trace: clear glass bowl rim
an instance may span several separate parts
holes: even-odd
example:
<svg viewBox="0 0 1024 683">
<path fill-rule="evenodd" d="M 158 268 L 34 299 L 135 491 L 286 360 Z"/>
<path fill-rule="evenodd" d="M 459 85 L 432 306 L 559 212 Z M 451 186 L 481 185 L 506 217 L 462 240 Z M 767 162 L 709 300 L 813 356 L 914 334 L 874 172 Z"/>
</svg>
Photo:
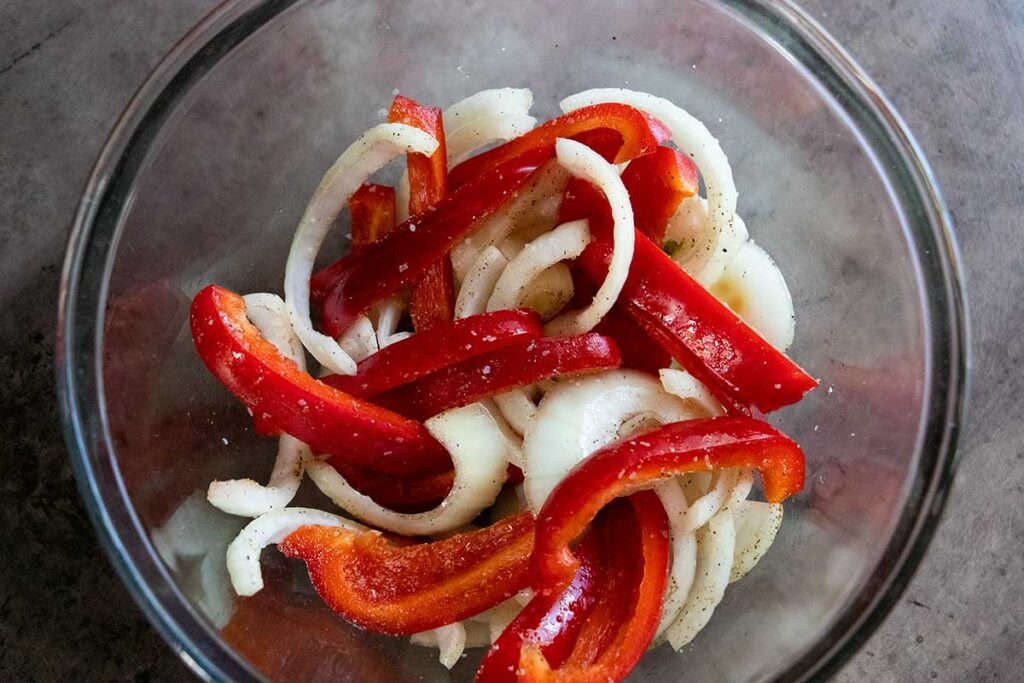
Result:
<svg viewBox="0 0 1024 683">
<path fill-rule="evenodd" d="M 131 508 L 114 461 L 104 407 L 101 370 L 103 315 L 122 213 L 130 198 L 128 190 L 161 124 L 185 91 L 246 37 L 301 0 L 226 0 L 204 17 L 159 64 L 133 98 L 114 127 L 87 182 L 69 240 L 60 286 L 56 351 L 57 385 L 65 436 L 77 482 L 99 539 L 119 576 L 157 631 L 200 678 L 211 680 L 261 680 L 260 674 L 222 642 L 173 584 Z M 821 82 L 858 127 L 886 167 L 925 261 L 921 262 L 932 346 L 928 361 L 931 380 L 925 438 L 912 490 L 919 493 L 908 505 L 871 578 L 833 624 L 776 680 L 785 681 L 824 680 L 852 655 L 894 607 L 926 551 L 948 497 L 958 459 L 957 448 L 965 413 L 970 357 L 968 317 L 960 257 L 949 214 L 929 165 L 906 125 L 873 81 L 815 20 L 789 0 L 719 0 L 770 37 Z M 117 493 L 114 505 L 104 499 L 112 486 Z"/>
</svg>

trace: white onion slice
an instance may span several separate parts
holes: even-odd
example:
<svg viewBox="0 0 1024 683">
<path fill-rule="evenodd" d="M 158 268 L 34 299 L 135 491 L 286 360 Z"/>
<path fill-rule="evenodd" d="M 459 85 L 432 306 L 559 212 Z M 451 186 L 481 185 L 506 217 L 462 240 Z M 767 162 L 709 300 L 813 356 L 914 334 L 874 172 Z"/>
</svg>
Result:
<svg viewBox="0 0 1024 683">
<path fill-rule="evenodd" d="M 307 464 L 307 472 L 317 487 L 337 505 L 355 517 L 375 527 L 404 535 L 432 535 L 444 533 L 468 523 L 494 502 L 505 480 L 509 453 L 512 446 L 485 406 L 476 403 L 441 413 L 423 423 L 431 433 L 451 454 L 455 472 L 453 486 L 449 494 L 436 508 L 420 513 L 400 513 L 383 507 L 351 486 L 340 473 L 326 462 L 314 460 Z"/>
<path fill-rule="evenodd" d="M 689 403 L 694 413 L 701 417 L 709 417 L 725 415 L 724 409 L 706 386 L 686 371 L 672 368 L 665 368 L 658 371 L 663 388 L 670 393 Z"/>
<path fill-rule="evenodd" d="M 309 449 L 304 443 L 286 434 L 280 437 L 278 451 L 273 470 L 267 485 L 262 485 L 250 478 L 211 482 L 207 491 L 207 499 L 211 505 L 227 513 L 247 517 L 257 517 L 273 510 L 286 507 L 293 499 L 301 483 L 305 461 L 309 456 Z"/>
<path fill-rule="evenodd" d="M 456 664 L 461 657 L 467 645 L 467 632 L 462 622 L 456 622 L 423 633 L 413 634 L 410 638 L 410 642 L 417 645 L 428 647 L 437 647 L 439 651 L 439 662 L 449 670 Z"/>
<path fill-rule="evenodd" d="M 291 327 L 286 304 L 279 296 L 269 293 L 254 293 L 243 296 L 247 317 L 265 339 L 275 346 L 281 354 L 295 362 L 301 370 L 306 370 L 305 354 L 300 340 Z"/>
<path fill-rule="evenodd" d="M 731 509 L 725 508 L 710 519 L 707 525 L 697 531 L 697 560 L 696 575 L 685 604 L 678 617 L 665 632 L 668 642 L 677 650 L 691 641 L 710 619 L 716 607 L 721 601 L 729 581 L 735 546 L 735 527 Z"/>
<path fill-rule="evenodd" d="M 555 159 L 540 168 L 504 208 L 485 220 L 474 232 L 452 249 L 451 258 L 455 275 L 458 280 L 463 280 L 468 269 L 485 247 L 501 245 L 511 235 L 522 236 L 527 241 L 555 226 L 563 194 L 569 176 Z"/>
<path fill-rule="evenodd" d="M 286 507 L 294 497 L 300 485 L 303 472 L 303 463 L 309 451 L 305 444 L 289 435 L 281 435 L 273 471 L 267 485 L 262 485 L 250 478 L 210 482 L 207 493 L 207 499 L 211 505 L 229 514 L 250 517 L 256 517 L 272 510 Z M 301 343 L 291 327 L 285 304 L 276 294 L 257 293 L 243 296 L 246 306 L 246 315 L 265 339 L 273 344 L 282 354 L 295 362 L 301 370 L 305 370 L 305 357 Z"/>
<path fill-rule="evenodd" d="M 741 245 L 734 257 L 727 264 L 724 271 L 709 290 L 775 347 L 784 351 L 793 343 L 795 328 L 794 306 L 791 295 L 783 274 L 767 252 L 749 239 Z"/>
<path fill-rule="evenodd" d="M 525 435 L 529 426 L 535 419 L 537 415 L 537 406 L 530 397 L 527 388 L 523 387 L 495 395 L 492 399 L 505 419 L 515 432 L 521 436 Z"/>
<path fill-rule="evenodd" d="M 358 363 L 379 350 L 377 335 L 372 323 L 365 315 L 359 315 L 353 323 L 338 339 L 338 344 L 343 351 L 351 357 L 354 362 Z"/>
<path fill-rule="evenodd" d="M 664 391 L 659 382 L 647 374 L 633 370 L 613 370 L 577 378 L 558 384 L 545 396 L 538 406 L 536 419 L 529 425 L 524 437 L 524 485 L 530 507 L 537 514 L 550 493 L 569 471 L 590 454 L 620 437 L 620 429 L 627 420 L 639 415 L 648 415 L 661 424 L 693 418 L 684 402 Z"/>
<path fill-rule="evenodd" d="M 780 528 L 783 518 L 783 505 L 758 501 L 740 501 L 732 506 L 736 528 L 736 541 L 733 564 L 730 575 L 730 582 L 734 582 L 748 573 L 760 560 L 771 546 Z"/>
<path fill-rule="evenodd" d="M 559 138 L 556 142 L 556 153 L 559 163 L 574 176 L 588 181 L 599 187 L 609 204 L 613 218 L 613 249 L 607 275 L 595 294 L 592 302 L 586 308 L 559 316 L 545 326 L 545 333 L 550 336 L 565 336 L 585 333 L 597 325 L 615 303 L 625 283 L 633 256 L 635 235 L 633 211 L 629 196 L 615 167 L 586 145 L 569 139 Z"/>
<path fill-rule="evenodd" d="M 509 262 L 499 249 L 493 246 L 488 246 L 480 252 L 478 257 L 469 268 L 464 278 L 456 299 L 454 312 L 455 318 L 459 319 L 486 312 L 487 303 L 502 272 Z"/>
<path fill-rule="evenodd" d="M 686 521 L 687 500 L 675 477 L 659 483 L 654 489 L 662 503 L 668 518 L 670 533 L 671 561 L 668 584 L 663 601 L 662 614 L 656 634 L 656 640 L 675 621 L 684 606 L 695 577 L 697 541 L 694 531 L 687 526 Z"/>
<path fill-rule="evenodd" d="M 523 134 L 533 128 L 537 120 L 528 113 L 534 101 L 532 91 L 525 88 L 501 88 L 481 91 L 450 106 L 443 113 L 448 159 L 448 163 L 453 166 L 471 156 L 479 149 L 491 143 L 510 140 Z"/>
<path fill-rule="evenodd" d="M 487 306 L 488 311 L 519 308 L 521 304 L 524 292 L 531 282 L 550 267 L 563 261 L 578 257 L 590 241 L 590 235 L 587 220 L 578 220 L 563 224 L 531 241 L 508 263 L 495 285 Z"/>
<path fill-rule="evenodd" d="M 320 363 L 336 373 L 351 375 L 356 372 L 355 362 L 333 339 L 314 330 L 310 317 L 310 297 L 309 282 L 319 249 L 335 218 L 350 197 L 367 178 L 398 155 L 412 152 L 430 155 L 439 144 L 432 136 L 411 126 L 385 123 L 377 125 L 366 132 L 344 151 L 324 176 L 306 208 L 295 234 L 288 256 L 284 285 L 285 299 L 293 328 L 305 347 Z"/>
<path fill-rule="evenodd" d="M 280 543 L 290 534 L 303 526 L 316 525 L 340 527 L 359 532 L 365 531 L 367 527 L 337 515 L 314 509 L 295 507 L 271 511 L 251 521 L 228 546 L 226 557 L 227 567 L 235 592 L 241 596 L 250 596 L 260 591 L 264 586 L 260 566 L 260 553 L 268 545 Z"/>
<path fill-rule="evenodd" d="M 692 249 L 687 250 L 680 264 L 703 285 L 708 286 L 720 275 L 731 252 L 741 242 L 733 225 L 737 199 L 737 193 L 728 160 L 717 140 L 703 123 L 670 101 L 645 93 L 615 88 L 601 88 L 584 91 L 566 98 L 560 103 L 562 110 L 568 112 L 588 105 L 610 102 L 620 102 L 644 111 L 661 121 L 670 131 L 673 143 L 683 152 L 692 157 L 703 177 L 708 196 L 709 220 Z"/>
<path fill-rule="evenodd" d="M 396 296 L 387 299 L 376 306 L 376 333 L 378 349 L 385 348 L 396 333 L 403 311 L 403 303 L 400 297 Z"/>
<path fill-rule="evenodd" d="M 451 167 L 470 157 L 479 149 L 494 142 L 502 142 L 518 137 L 534 127 L 537 119 L 528 114 L 533 102 L 533 93 L 528 89 L 502 88 L 481 91 L 450 106 L 442 114 L 446 143 L 447 164 Z M 397 217 L 401 222 L 408 218 L 409 195 L 410 191 L 407 170 L 402 175 L 397 187 L 396 197 Z"/>
<path fill-rule="evenodd" d="M 520 306 L 536 311 L 542 321 L 547 321 L 552 319 L 561 312 L 572 299 L 574 292 L 574 286 L 571 272 L 565 263 L 557 263 L 541 272 L 530 282 L 526 286 L 520 296 Z"/>
</svg>

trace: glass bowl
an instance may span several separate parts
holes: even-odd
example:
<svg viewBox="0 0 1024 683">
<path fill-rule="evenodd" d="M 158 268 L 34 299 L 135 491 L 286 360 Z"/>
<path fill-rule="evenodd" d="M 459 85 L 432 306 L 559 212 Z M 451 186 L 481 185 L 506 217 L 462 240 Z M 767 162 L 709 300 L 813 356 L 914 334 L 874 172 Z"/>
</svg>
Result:
<svg viewBox="0 0 1024 683">
<path fill-rule="evenodd" d="M 823 381 L 820 389 L 773 419 L 804 446 L 808 459 L 807 488 L 789 506 L 776 545 L 748 577 L 731 586 L 708 627 L 681 654 L 663 646 L 646 655 L 632 680 L 798 680 L 827 676 L 863 642 L 896 600 L 926 548 L 949 488 L 965 391 L 966 325 L 955 242 L 935 181 L 911 136 L 876 87 L 819 26 L 786 0 L 599 0 L 571 3 L 237 0 L 218 7 L 171 52 L 136 96 L 114 130 L 85 191 L 65 263 L 60 306 L 58 369 L 68 442 L 80 486 L 105 549 L 150 621 L 200 676 L 214 679 L 469 680 L 479 655 L 468 656 L 449 673 L 436 662 L 436 652 L 358 631 L 326 613 L 295 569 L 272 550 L 263 554 L 268 587 L 256 600 L 234 604 L 223 567 L 223 547 L 244 522 L 211 509 L 201 495 L 212 478 L 268 475 L 276 444 L 251 432 L 246 411 L 209 376 L 194 353 L 186 325 L 189 298 L 210 281 L 244 292 L 281 289 L 286 251 L 301 211 L 324 170 L 360 132 L 378 121 L 396 89 L 427 103 L 446 104 L 485 87 L 532 87 L 539 117 L 554 115 L 559 98 L 589 87 L 618 86 L 652 92 L 681 104 L 708 124 L 730 157 L 740 192 L 739 208 L 754 238 L 775 257 L 791 286 L 798 314 L 794 357 Z M 235 609 L 245 610 L 226 633 L 220 630 Z M 327 250 L 345 249 L 340 236 Z"/>
</svg>

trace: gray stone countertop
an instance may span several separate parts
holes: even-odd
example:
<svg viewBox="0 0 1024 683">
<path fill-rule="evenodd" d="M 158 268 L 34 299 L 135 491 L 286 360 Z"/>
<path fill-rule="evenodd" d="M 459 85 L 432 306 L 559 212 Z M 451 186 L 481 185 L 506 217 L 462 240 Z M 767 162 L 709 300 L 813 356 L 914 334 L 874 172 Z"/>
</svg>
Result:
<svg viewBox="0 0 1024 683">
<path fill-rule="evenodd" d="M 0 10 L 0 360 L 0 680 L 188 680 L 189 673 L 154 632 L 118 582 L 95 541 L 66 458 L 53 387 L 54 324 L 59 267 L 79 193 L 113 121 L 160 57 L 215 3 L 210 0 L 2 0 Z M 1024 188 L 1024 4 L 1013 0 L 805 0 L 804 5 L 846 46 L 888 94 L 913 129 L 935 169 L 956 222 L 969 285 L 973 323 L 973 387 L 959 475 L 942 524 L 917 575 L 884 624 L 837 676 L 839 681 L 1024 680 L 1024 484 L 1024 327 L 1024 240 L 1021 236 Z"/>
</svg>

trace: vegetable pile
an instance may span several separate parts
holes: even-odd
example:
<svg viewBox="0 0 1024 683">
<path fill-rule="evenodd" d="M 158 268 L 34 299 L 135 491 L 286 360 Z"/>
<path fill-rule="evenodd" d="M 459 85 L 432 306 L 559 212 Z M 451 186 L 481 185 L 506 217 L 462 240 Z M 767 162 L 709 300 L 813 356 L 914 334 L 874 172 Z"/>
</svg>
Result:
<svg viewBox="0 0 1024 683">
<path fill-rule="evenodd" d="M 235 592 L 248 597 L 263 589 L 259 555 L 268 544 L 305 563 L 315 589 L 330 608 L 356 626 L 439 648 L 441 662 L 450 669 L 468 647 L 490 646 L 477 674 L 477 681 L 623 680 L 653 642 L 681 648 L 706 624 L 728 585 L 752 569 L 768 549 L 782 521 L 782 501 L 803 488 L 804 458 L 799 445 L 763 420 L 764 414 L 797 402 L 818 383 L 783 353 L 794 338 L 793 305 L 785 280 L 736 215 L 736 191 L 724 152 L 702 124 L 673 103 L 647 94 L 615 89 L 586 90 L 561 102 L 565 114 L 539 125 L 529 112 L 533 95 L 523 88 L 481 91 L 444 111 L 396 95 L 386 120 L 359 137 L 327 171 L 301 219 L 287 259 L 283 299 L 267 292 L 242 296 L 214 284 L 195 294 L 190 321 L 195 346 L 209 371 L 249 409 L 258 433 L 280 437 L 278 459 L 267 486 L 248 479 L 212 482 L 207 500 L 225 512 L 254 518 L 228 547 L 227 566 Z M 320 245 L 347 206 L 352 249 L 335 262 L 317 269 Z M 305 475 L 339 508 L 339 513 L 289 506 Z M 369 182 L 372 174 L 402 155 L 407 168 L 396 188 Z M 748 500 L 757 470 L 766 502 Z M 306 352 L 322 367 L 311 374 Z"/>
</svg>

